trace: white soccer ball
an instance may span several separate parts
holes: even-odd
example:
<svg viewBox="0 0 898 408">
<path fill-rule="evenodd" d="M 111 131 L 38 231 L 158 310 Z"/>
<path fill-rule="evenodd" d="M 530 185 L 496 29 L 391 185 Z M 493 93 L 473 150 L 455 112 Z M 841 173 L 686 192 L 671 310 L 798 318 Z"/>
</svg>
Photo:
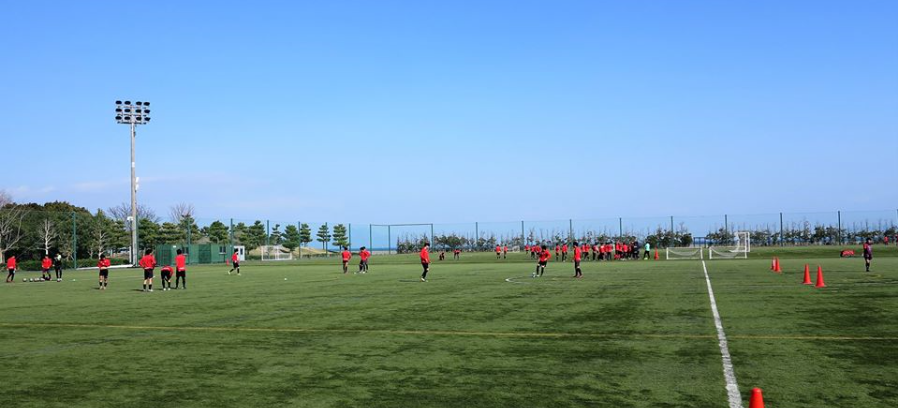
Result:
<svg viewBox="0 0 898 408">
<path fill-rule="evenodd" d="M 27 282 L 27 278 L 23 278 L 23 282 Z"/>
<path fill-rule="evenodd" d="M 29 282 L 33 282 L 33 278 L 29 278 Z"/>
</svg>

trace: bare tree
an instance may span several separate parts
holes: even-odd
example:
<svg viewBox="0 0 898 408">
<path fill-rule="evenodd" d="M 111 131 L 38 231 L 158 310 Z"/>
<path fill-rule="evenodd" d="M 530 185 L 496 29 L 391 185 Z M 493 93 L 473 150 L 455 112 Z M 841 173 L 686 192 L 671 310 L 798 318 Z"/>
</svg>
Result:
<svg viewBox="0 0 898 408">
<path fill-rule="evenodd" d="M 0 208 L 2 208 L 9 204 L 13 203 L 12 197 L 9 193 L 4 190 L 0 190 Z"/>
<path fill-rule="evenodd" d="M 7 251 L 16 247 L 23 236 L 22 229 L 22 223 L 26 213 L 24 209 L 14 206 L 0 210 L 0 261 L 5 261 L 4 255 Z"/>
<path fill-rule="evenodd" d="M 131 231 L 131 223 L 127 221 L 131 214 L 131 207 L 129 203 L 121 203 L 123 204 L 108 208 L 107 211 L 112 218 L 124 222 L 127 231 Z M 161 220 L 152 209 L 141 204 L 138 204 L 137 211 L 138 219 L 146 219 L 151 221 L 158 224 Z"/>
<path fill-rule="evenodd" d="M 58 234 L 55 228 L 55 223 L 47 217 L 40 225 L 39 235 L 42 242 L 45 255 L 49 255 L 49 250 L 53 242 L 58 238 Z"/>
<path fill-rule="evenodd" d="M 181 202 L 174 205 L 169 208 L 169 213 L 171 221 L 176 224 L 180 224 L 187 218 L 191 219 L 195 219 L 195 208 L 193 204 Z"/>
</svg>

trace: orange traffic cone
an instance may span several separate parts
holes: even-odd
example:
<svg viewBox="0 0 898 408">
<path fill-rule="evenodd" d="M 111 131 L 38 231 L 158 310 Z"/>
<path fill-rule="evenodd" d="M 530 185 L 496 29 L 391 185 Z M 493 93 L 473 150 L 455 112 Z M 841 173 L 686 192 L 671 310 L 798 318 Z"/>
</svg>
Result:
<svg viewBox="0 0 898 408">
<path fill-rule="evenodd" d="M 754 388 L 753 387 L 749 405 L 749 408 L 764 408 L 764 404 L 762 392 L 761 388 Z"/>
<path fill-rule="evenodd" d="M 774 257 L 771 262 L 771 265 L 770 270 L 772 271 L 776 271 L 777 259 L 778 258 Z"/>
<path fill-rule="evenodd" d="M 806 264 L 804 270 L 804 279 L 802 283 L 802 284 L 807 285 L 812 285 L 813 283 L 810 277 L 809 266 L 810 265 Z"/>
<path fill-rule="evenodd" d="M 778 257 L 776 260 L 776 268 L 775 272 L 780 273 L 782 273 L 782 269 Z"/>
<path fill-rule="evenodd" d="M 821 266 L 818 266 L 817 273 L 817 281 L 815 287 L 817 288 L 821 288 L 826 287 Z"/>
<path fill-rule="evenodd" d="M 654 260 L 659 260 L 659 253 L 657 249 L 656 248 L 654 256 Z"/>
</svg>

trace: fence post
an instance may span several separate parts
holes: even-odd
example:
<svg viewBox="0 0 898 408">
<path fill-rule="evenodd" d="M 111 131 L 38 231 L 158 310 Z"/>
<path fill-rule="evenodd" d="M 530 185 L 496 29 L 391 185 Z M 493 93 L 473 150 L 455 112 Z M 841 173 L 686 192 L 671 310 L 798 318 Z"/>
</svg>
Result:
<svg viewBox="0 0 898 408">
<path fill-rule="evenodd" d="M 77 234 L 76 213 L 72 211 L 73 234 L 73 259 L 74 269 L 78 269 L 77 262 Z M 136 255 L 132 255 L 132 259 L 136 259 Z M 134 245 L 135 249 L 138 245 Z"/>
<path fill-rule="evenodd" d="M 388 230 L 388 255 L 391 254 L 392 249 L 391 234 L 391 226 L 389 225 L 387 226 Z"/>
<path fill-rule="evenodd" d="M 474 249 L 475 251 L 479 250 L 479 223 L 475 221 L 475 230 L 474 245 Z"/>
<path fill-rule="evenodd" d="M 266 246 L 270 246 L 270 220 L 266 220 Z"/>
<path fill-rule="evenodd" d="M 786 242 L 784 240 L 785 237 L 783 237 L 783 213 L 780 213 L 780 246 L 786 246 Z"/>
<path fill-rule="evenodd" d="M 839 245 L 842 245 L 842 237 L 841 218 L 841 211 L 839 210 L 837 211 L 838 225 L 838 232 L 837 236 L 838 236 Z"/>
<path fill-rule="evenodd" d="M 373 251 L 373 225 L 371 224 L 369 224 L 369 246 L 371 251 Z"/>
<path fill-rule="evenodd" d="M 623 235 L 622 230 L 622 217 L 619 217 L 619 235 L 618 240 L 621 240 Z"/>
<path fill-rule="evenodd" d="M 670 228 L 671 234 L 673 237 L 674 233 L 674 217 L 672 216 L 670 216 Z"/>
<path fill-rule="evenodd" d="M 430 242 L 429 242 L 433 247 L 435 239 L 434 234 L 434 225 L 432 222 L 430 225 L 431 229 L 431 233 Z"/>
<path fill-rule="evenodd" d="M 573 241 L 574 239 L 573 227 L 572 223 L 572 219 L 569 219 L 569 241 Z"/>
<path fill-rule="evenodd" d="M 298 242 L 299 254 L 299 259 L 301 262 L 302 256 L 302 241 L 300 240 L 299 244 Z M 302 235 L 301 234 L 301 225 L 302 227 L 301 221 L 299 221 L 297 222 L 297 226 L 298 234 Z"/>
<path fill-rule="evenodd" d="M 521 221 L 521 232 L 522 232 L 521 236 L 522 240 L 520 246 L 519 245 L 519 250 L 522 249 L 525 243 L 525 222 L 523 221 Z"/>
<path fill-rule="evenodd" d="M 728 226 L 728 216 L 729 215 L 725 214 L 724 233 L 724 237 L 726 237 L 729 235 Z"/>
</svg>

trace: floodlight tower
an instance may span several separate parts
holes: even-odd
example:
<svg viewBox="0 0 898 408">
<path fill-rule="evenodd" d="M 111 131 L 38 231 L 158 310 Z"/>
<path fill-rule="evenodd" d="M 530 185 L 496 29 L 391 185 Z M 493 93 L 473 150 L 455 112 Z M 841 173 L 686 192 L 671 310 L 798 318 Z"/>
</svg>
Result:
<svg viewBox="0 0 898 408">
<path fill-rule="evenodd" d="M 150 111 L 150 102 L 146 102 L 136 101 L 133 105 L 131 101 L 124 101 L 116 100 L 115 119 L 117 123 L 130 125 L 131 135 L 131 215 L 130 219 L 131 227 L 132 239 L 130 255 L 132 265 L 136 264 L 139 258 L 138 248 L 137 201 L 138 178 L 136 177 L 135 152 L 136 126 L 148 124 L 152 118 L 149 117 Z"/>
</svg>

